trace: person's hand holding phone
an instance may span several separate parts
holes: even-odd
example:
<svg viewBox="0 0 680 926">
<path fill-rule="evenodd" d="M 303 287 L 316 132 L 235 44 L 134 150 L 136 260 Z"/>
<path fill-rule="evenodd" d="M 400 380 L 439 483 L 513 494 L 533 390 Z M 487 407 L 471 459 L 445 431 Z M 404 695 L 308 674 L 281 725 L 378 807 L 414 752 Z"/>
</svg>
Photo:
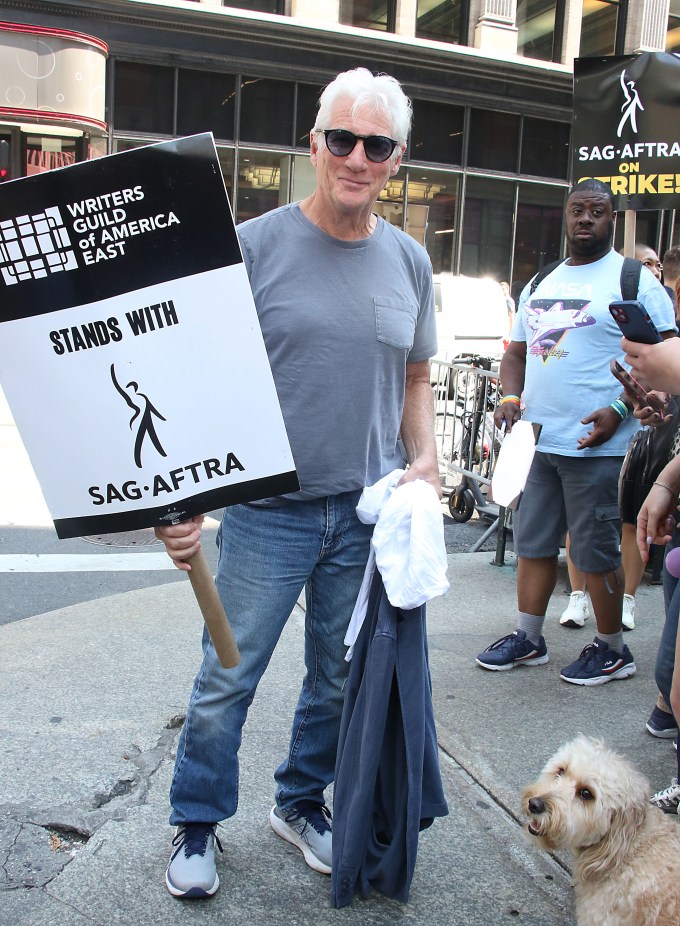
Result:
<svg viewBox="0 0 680 926">
<path fill-rule="evenodd" d="M 631 368 L 630 374 L 636 379 L 649 385 L 651 389 L 675 395 L 680 394 L 680 338 L 672 337 L 653 345 L 646 345 L 626 338 L 622 338 L 622 348 L 625 352 L 625 361 Z"/>
<path fill-rule="evenodd" d="M 610 368 L 613 375 L 621 384 L 635 406 L 635 415 L 642 423 L 657 426 L 665 421 L 667 417 L 665 413 L 667 401 L 665 394 L 647 390 L 615 359 L 611 359 Z"/>
</svg>

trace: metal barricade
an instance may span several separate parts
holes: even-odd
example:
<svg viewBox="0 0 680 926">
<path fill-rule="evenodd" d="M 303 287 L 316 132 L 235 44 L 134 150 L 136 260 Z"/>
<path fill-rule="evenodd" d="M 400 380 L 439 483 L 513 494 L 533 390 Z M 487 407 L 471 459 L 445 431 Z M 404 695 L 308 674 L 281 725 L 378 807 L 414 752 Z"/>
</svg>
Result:
<svg viewBox="0 0 680 926">
<path fill-rule="evenodd" d="M 473 356 L 450 362 L 434 360 L 431 364 L 431 379 L 435 395 L 435 408 L 436 414 L 435 433 L 438 460 L 443 489 L 452 518 L 460 524 L 469 520 L 475 511 L 491 522 L 490 526 L 471 548 L 471 552 L 477 552 L 491 535 L 497 532 L 496 565 L 503 565 L 509 514 L 489 499 L 489 489 L 494 466 L 500 445 L 500 435 L 494 424 L 494 415 L 498 402 L 498 362 L 490 358 Z"/>
</svg>

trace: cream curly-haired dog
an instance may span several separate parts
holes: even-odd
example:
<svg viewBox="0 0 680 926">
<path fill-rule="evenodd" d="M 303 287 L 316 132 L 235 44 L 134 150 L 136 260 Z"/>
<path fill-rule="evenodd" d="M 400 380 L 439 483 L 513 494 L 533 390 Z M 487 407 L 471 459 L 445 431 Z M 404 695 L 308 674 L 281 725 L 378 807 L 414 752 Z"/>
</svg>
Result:
<svg viewBox="0 0 680 926">
<path fill-rule="evenodd" d="M 577 919 L 579 926 L 680 926 L 680 822 L 649 803 L 650 789 L 648 781 L 623 758 L 605 747 L 602 742 L 581 735 L 561 748 L 546 765 L 539 779 L 523 791 L 522 808 L 528 817 L 527 830 L 543 849 L 568 849 L 573 853 Z"/>
</svg>

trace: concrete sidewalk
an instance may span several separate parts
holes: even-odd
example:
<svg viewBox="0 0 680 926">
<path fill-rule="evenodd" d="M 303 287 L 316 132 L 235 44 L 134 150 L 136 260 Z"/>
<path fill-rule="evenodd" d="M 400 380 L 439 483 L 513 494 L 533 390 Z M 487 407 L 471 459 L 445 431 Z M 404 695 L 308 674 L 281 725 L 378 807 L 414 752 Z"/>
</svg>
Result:
<svg viewBox="0 0 680 926">
<path fill-rule="evenodd" d="M 665 787 L 676 772 L 672 742 L 653 739 L 643 728 L 656 696 L 652 670 L 664 615 L 661 588 L 641 585 L 636 630 L 625 636 L 639 666 L 636 677 L 592 689 L 561 683 L 558 669 L 572 660 L 595 633 L 592 619 L 582 631 L 559 628 L 557 619 L 566 602 L 563 571 L 551 606 L 546 634 L 551 660 L 547 666 L 491 674 L 474 665 L 474 654 L 511 629 L 515 605 L 515 572 L 511 554 L 505 567 L 492 566 L 490 553 L 450 555 L 450 593 L 429 605 L 428 620 L 435 707 L 450 815 L 422 834 L 410 904 L 403 906 L 378 895 L 339 911 L 328 907 L 329 879 L 306 868 L 300 853 L 273 834 L 267 820 L 273 797 L 273 771 L 284 754 L 302 673 L 303 611 L 296 609 L 260 687 L 244 733 L 239 813 L 219 833 L 225 852 L 217 858 L 222 887 L 211 901 L 177 901 L 165 891 L 163 876 L 170 849 L 168 793 L 177 736 L 200 655 L 201 618 L 187 581 L 128 592 L 0 626 L 0 926 L 141 926 L 226 923 L 237 926 L 351 923 L 483 926 L 515 922 L 537 926 L 574 926 L 568 860 L 541 855 L 528 848 L 516 820 L 519 791 L 534 777 L 557 746 L 580 731 L 599 736 L 632 759 L 649 777 L 654 788 Z"/>
</svg>

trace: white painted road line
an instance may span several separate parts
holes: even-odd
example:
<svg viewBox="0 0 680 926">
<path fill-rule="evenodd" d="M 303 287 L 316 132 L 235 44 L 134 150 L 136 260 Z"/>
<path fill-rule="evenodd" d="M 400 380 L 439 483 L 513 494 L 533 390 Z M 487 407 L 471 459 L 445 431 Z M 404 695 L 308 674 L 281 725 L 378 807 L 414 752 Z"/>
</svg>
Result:
<svg viewBox="0 0 680 926">
<path fill-rule="evenodd" d="M 176 569 L 166 552 L 150 553 L 136 551 L 132 553 L 64 554 L 10 554 L 0 555 L 0 573 L 39 573 L 84 572 L 149 571 Z"/>
</svg>

